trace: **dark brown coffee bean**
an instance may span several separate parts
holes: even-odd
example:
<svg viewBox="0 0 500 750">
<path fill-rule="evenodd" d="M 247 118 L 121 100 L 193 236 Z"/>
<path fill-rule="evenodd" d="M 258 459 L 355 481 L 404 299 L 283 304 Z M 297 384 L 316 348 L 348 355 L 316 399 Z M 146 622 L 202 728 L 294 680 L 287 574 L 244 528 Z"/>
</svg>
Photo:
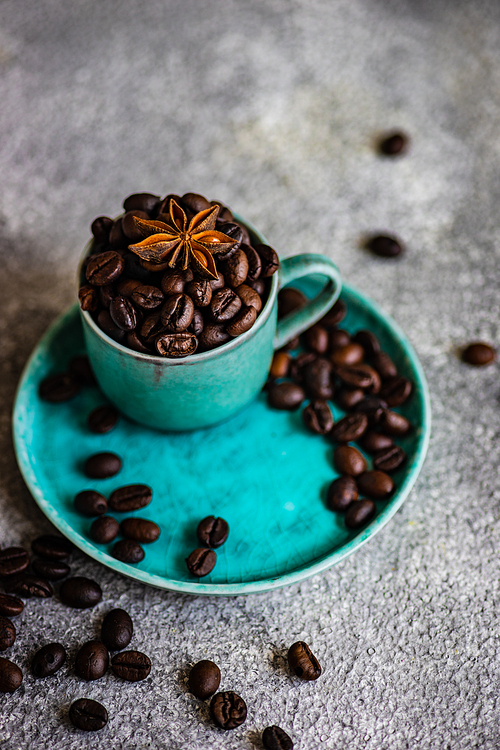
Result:
<svg viewBox="0 0 500 750">
<path fill-rule="evenodd" d="M 211 280 L 209 282 L 213 292 L 226 286 L 225 281 L 223 274 L 219 271 L 217 271 L 217 279 L 209 279 Z"/>
<path fill-rule="evenodd" d="M 224 288 L 216 291 L 211 300 L 210 308 L 213 319 L 217 322 L 225 322 L 231 320 L 240 310 L 243 303 L 235 291 L 227 287 Z"/>
<path fill-rule="evenodd" d="M 85 577 L 76 576 L 68 579 L 63 582 L 59 592 L 60 598 L 63 603 L 74 608 L 80 609 L 84 609 L 92 607 L 99 603 L 102 598 L 102 591 L 100 586 L 94 581 Z"/>
<path fill-rule="evenodd" d="M 327 330 L 318 324 L 314 325 L 305 332 L 305 344 L 308 349 L 320 355 L 326 353 L 329 347 L 329 335 Z"/>
<path fill-rule="evenodd" d="M 368 418 L 368 422 L 370 426 L 375 426 L 379 424 L 382 415 L 387 406 L 386 402 L 380 398 L 374 397 L 366 397 L 355 406 L 354 410 L 357 412 L 362 412 L 366 414 Z"/>
<path fill-rule="evenodd" d="M 129 242 L 134 243 L 140 242 L 144 238 L 143 234 L 135 220 L 136 219 L 148 220 L 150 218 L 147 212 L 139 210 L 132 210 L 127 212 L 122 216 L 121 227 L 123 233 Z"/>
<path fill-rule="evenodd" d="M 108 720 L 108 713 L 104 706 L 96 701 L 89 699 L 83 698 L 75 701 L 70 705 L 69 716 L 71 721 L 74 726 L 84 731 L 99 731 L 105 726 Z"/>
<path fill-rule="evenodd" d="M 130 300 L 124 297 L 118 296 L 111 301 L 109 312 L 112 320 L 121 330 L 127 331 L 135 329 L 137 325 L 137 315 L 134 307 Z"/>
<path fill-rule="evenodd" d="M 23 676 L 21 669 L 15 664 L 6 658 L 0 657 L 0 693 L 13 693 L 22 684 Z"/>
<path fill-rule="evenodd" d="M 185 331 L 181 333 L 168 333 L 160 334 L 156 339 L 155 344 L 157 352 L 162 356 L 170 358 L 182 358 L 194 354 L 198 346 L 198 340 L 194 334 Z"/>
<path fill-rule="evenodd" d="M 126 334 L 124 330 L 118 327 L 113 321 L 108 310 L 101 310 L 98 315 L 97 322 L 102 331 L 112 339 L 119 343 L 123 342 Z"/>
<path fill-rule="evenodd" d="M 236 337 L 251 329 L 255 322 L 257 317 L 257 310 L 252 306 L 244 306 L 232 319 L 226 327 L 227 332 L 231 337 Z"/>
<path fill-rule="evenodd" d="M 266 284 L 264 279 L 260 278 L 254 281 L 247 278 L 246 285 L 252 288 L 261 298 L 265 294 L 266 288 Z"/>
<path fill-rule="evenodd" d="M 396 156 L 403 155 L 408 150 L 409 139 L 404 133 L 396 132 L 396 133 L 385 135 L 379 143 L 378 147 L 381 154 L 387 156 Z"/>
<path fill-rule="evenodd" d="M 374 501 L 367 499 L 361 499 L 351 504 L 347 510 L 344 517 L 346 527 L 352 530 L 360 528 L 370 522 L 376 516 L 376 507 Z"/>
<path fill-rule="evenodd" d="M 158 263 L 155 261 L 151 261 L 140 259 L 140 264 L 145 270 L 155 274 L 156 278 L 157 278 L 156 274 L 166 271 L 170 269 L 170 262 L 166 261 L 162 263 Z"/>
<path fill-rule="evenodd" d="M 202 660 L 194 665 L 191 669 L 189 675 L 189 691 L 198 698 L 204 700 L 210 697 L 216 693 L 219 687 L 221 679 L 221 675 L 219 667 L 213 662 L 208 660 Z"/>
<path fill-rule="evenodd" d="M 187 567 L 190 574 L 199 577 L 207 576 L 213 569 L 216 563 L 217 559 L 216 553 L 213 550 L 204 548 L 198 548 L 193 551 L 186 560 Z"/>
<path fill-rule="evenodd" d="M 11 647 L 14 643 L 16 639 L 16 629 L 14 625 L 11 620 L 4 616 L 0 616 L 0 651 L 4 651 Z"/>
<path fill-rule="evenodd" d="M 119 278 L 124 269 L 124 261 L 122 256 L 118 253 L 114 251 L 107 251 L 91 257 L 86 268 L 86 277 L 88 282 L 95 286 L 103 286 L 109 284 Z"/>
<path fill-rule="evenodd" d="M 260 257 L 262 265 L 260 276 L 263 278 L 268 278 L 273 275 L 279 269 L 279 257 L 275 250 L 269 246 L 262 244 L 258 244 L 254 246 L 254 248 Z"/>
<path fill-rule="evenodd" d="M 304 307 L 307 303 L 307 297 L 300 290 L 293 287 L 286 287 L 278 292 L 278 318 L 283 318 Z"/>
<path fill-rule="evenodd" d="M 262 262 L 260 257 L 254 248 L 247 244 L 242 244 L 241 248 L 244 252 L 247 258 L 249 267 L 247 277 L 248 280 L 257 280 L 260 276 L 262 269 Z"/>
<path fill-rule="evenodd" d="M 89 312 L 93 312 L 97 310 L 99 302 L 99 298 L 97 290 L 93 287 L 88 285 L 85 285 L 80 287 L 78 294 L 79 299 L 79 303 L 82 310 Z"/>
<path fill-rule="evenodd" d="M 344 346 L 336 348 L 330 353 L 330 361 L 336 366 L 350 366 L 357 365 L 362 362 L 364 355 L 364 350 L 362 346 L 354 342 L 351 342 Z"/>
<path fill-rule="evenodd" d="M 195 308 L 192 320 L 187 332 L 193 333 L 197 338 L 202 334 L 204 327 L 205 322 L 203 315 L 199 309 Z"/>
<path fill-rule="evenodd" d="M 60 403 L 71 399 L 79 393 L 80 389 L 80 385 L 76 379 L 68 373 L 64 372 L 49 376 L 40 383 L 38 391 L 40 398 L 51 403 Z"/>
<path fill-rule="evenodd" d="M 200 307 L 205 307 L 209 305 L 211 301 L 213 291 L 209 280 L 199 279 L 190 282 L 185 288 L 185 292 L 192 300 L 195 306 Z"/>
<path fill-rule="evenodd" d="M 120 530 L 124 537 L 133 540 L 142 544 L 151 543 L 157 540 L 160 535 L 160 527 L 152 521 L 145 519 L 134 517 L 123 520 L 120 525 Z"/>
<path fill-rule="evenodd" d="M 151 661 L 148 656 L 138 651 L 124 651 L 115 655 L 112 659 L 111 665 L 114 673 L 119 677 L 130 682 L 136 682 L 146 679 L 151 670 Z"/>
<path fill-rule="evenodd" d="M 394 440 L 389 436 L 369 429 L 363 436 L 360 442 L 361 447 L 367 452 L 374 454 L 380 451 L 391 449 L 394 445 Z"/>
<path fill-rule="evenodd" d="M 210 548 L 217 548 L 226 542 L 229 534 L 229 525 L 223 518 L 217 517 L 217 518 L 212 515 L 201 520 L 198 525 L 196 533 L 199 543 L 204 546 Z"/>
<path fill-rule="evenodd" d="M 334 350 L 339 349 L 346 346 L 351 343 L 351 338 L 347 331 L 340 329 L 334 329 L 328 331 L 329 339 L 329 351 L 333 352 Z"/>
<path fill-rule="evenodd" d="M 375 470 L 380 470 L 387 473 L 397 470 L 405 461 L 407 457 L 405 451 L 398 446 L 395 446 L 379 451 L 374 455 L 373 462 L 373 466 Z"/>
<path fill-rule="evenodd" d="M 123 230 L 122 221 L 123 217 L 119 216 L 114 222 L 109 235 L 109 243 L 113 250 L 119 252 L 127 247 L 128 240 Z"/>
<path fill-rule="evenodd" d="M 269 374 L 271 378 L 277 379 L 284 378 L 287 376 L 290 364 L 291 358 L 287 352 L 279 351 L 274 353 Z"/>
<path fill-rule="evenodd" d="M 230 257 L 235 251 L 239 249 L 243 241 L 249 239 L 248 234 L 244 228 L 235 222 L 229 222 L 221 221 L 218 218 L 216 226 L 217 231 L 220 231 L 230 237 L 234 244 L 228 252 L 218 255 L 217 259 L 224 260 Z"/>
<path fill-rule="evenodd" d="M 193 302 L 190 297 L 185 294 L 177 294 L 167 298 L 161 312 L 161 321 L 167 331 L 174 333 L 180 333 L 186 330 L 190 324 L 192 320 L 194 312 L 194 307 Z"/>
<path fill-rule="evenodd" d="M 104 434 L 112 430 L 116 425 L 118 420 L 119 414 L 116 408 L 110 405 L 103 405 L 95 409 L 88 415 L 87 422 L 89 429 L 96 434 Z"/>
<path fill-rule="evenodd" d="M 111 552 L 114 558 L 115 558 L 122 562 L 130 564 L 135 564 L 141 562 L 145 556 L 145 552 L 139 543 L 130 539 L 124 539 L 117 542 L 114 546 Z"/>
<path fill-rule="evenodd" d="M 61 644 L 54 642 L 46 645 L 37 651 L 33 657 L 31 663 L 31 669 L 34 676 L 38 678 L 45 678 L 54 674 L 63 666 L 66 660 L 66 652 L 64 648 Z"/>
<path fill-rule="evenodd" d="M 95 218 L 91 225 L 91 231 L 95 239 L 96 243 L 108 243 L 110 231 L 113 225 L 113 219 L 106 216 L 102 216 Z"/>
<path fill-rule="evenodd" d="M 108 478 L 116 475 L 122 469 L 122 463 L 120 457 L 113 453 L 109 452 L 103 452 L 91 456 L 86 460 L 84 469 L 87 477 L 98 479 Z"/>
<path fill-rule="evenodd" d="M 50 534 L 45 534 L 32 541 L 31 546 L 33 552 L 40 557 L 47 560 L 59 561 L 68 560 L 73 549 L 73 544 L 63 537 Z"/>
<path fill-rule="evenodd" d="M 305 369 L 307 365 L 314 361 L 318 358 L 316 354 L 312 352 L 306 352 L 299 355 L 294 359 L 292 359 L 290 363 L 289 374 L 292 379 L 297 383 L 302 384 L 304 380 Z"/>
<path fill-rule="evenodd" d="M 299 641 L 293 644 L 288 651 L 288 662 L 291 670 L 295 675 L 304 680 L 310 681 L 318 679 L 322 672 L 322 669 L 317 659 L 313 654 L 308 645 L 304 642 Z"/>
<path fill-rule="evenodd" d="M 75 658 L 75 673 L 80 677 L 88 681 L 93 681 L 101 678 L 107 670 L 109 665 L 109 654 L 104 644 L 96 640 L 92 640 L 85 643 L 78 651 Z"/>
<path fill-rule="evenodd" d="M 14 596 L 8 594 L 0 593 L 0 615 L 5 616 L 10 618 L 21 614 L 24 608 L 24 604 L 21 599 Z"/>
<path fill-rule="evenodd" d="M 328 401 L 317 399 L 310 402 L 307 407 L 303 410 L 302 414 L 305 425 L 314 433 L 324 435 L 330 432 L 334 424 L 334 419 Z"/>
<path fill-rule="evenodd" d="M 47 560 L 35 560 L 32 565 L 33 570 L 35 574 L 49 581 L 57 581 L 61 580 L 69 575 L 71 571 L 70 566 L 63 562 Z"/>
<path fill-rule="evenodd" d="M 16 594 L 24 598 L 48 598 L 52 596 L 54 592 L 51 584 L 46 580 L 31 574 L 22 573 L 18 575 L 10 577 L 4 582 L 4 589 L 6 593 Z"/>
<path fill-rule="evenodd" d="M 332 365 L 328 360 L 318 357 L 312 362 L 304 367 L 304 384 L 307 392 L 311 399 L 317 399 L 330 400 L 333 396 L 334 390 L 332 382 Z"/>
<path fill-rule="evenodd" d="M 235 290 L 238 295 L 242 301 L 243 305 L 250 306 L 254 307 L 258 313 L 262 308 L 262 300 L 259 294 L 251 287 L 246 284 L 243 284 L 238 287 Z"/>
<path fill-rule="evenodd" d="M 350 476 L 343 476 L 333 481 L 329 487 L 327 495 L 327 507 L 331 510 L 337 512 L 344 512 L 352 502 L 358 500 L 358 490 L 355 480 Z"/>
<path fill-rule="evenodd" d="M 163 276 L 161 280 L 161 289 L 166 297 L 178 295 L 183 293 L 186 283 L 186 278 L 183 272 L 168 270 Z"/>
<path fill-rule="evenodd" d="M 212 719 L 216 725 L 223 729 L 228 730 L 234 729 L 243 724 L 247 716 L 247 707 L 245 701 L 237 694 L 231 691 L 228 691 L 215 694 L 210 702 L 210 714 Z"/>
<path fill-rule="evenodd" d="M 231 337 L 229 335 L 226 331 L 223 325 L 208 324 L 204 326 L 199 338 L 199 347 L 200 351 L 205 351 L 213 349 L 229 341 Z"/>
<path fill-rule="evenodd" d="M 82 386 L 91 386 L 96 385 L 97 381 L 88 357 L 84 355 L 78 355 L 71 358 L 68 367 L 69 374 Z"/>
<path fill-rule="evenodd" d="M 391 477 L 383 471 L 377 470 L 372 471 L 367 471 L 357 477 L 358 488 L 360 493 L 374 499 L 383 499 L 389 496 L 392 492 L 394 488 L 394 483 Z"/>
<path fill-rule="evenodd" d="M 262 742 L 265 750 L 293 750 L 293 742 L 287 733 L 278 726 L 273 725 L 265 729 L 262 736 Z"/>
<path fill-rule="evenodd" d="M 331 430 L 330 435 L 333 441 L 344 443 L 346 443 L 358 440 L 365 432 L 368 426 L 368 419 L 365 413 L 355 413 L 346 416 L 337 422 Z"/>
<path fill-rule="evenodd" d="M 109 499 L 109 505 L 114 511 L 122 513 L 128 513 L 145 507 L 151 502 L 152 496 L 152 490 L 149 486 L 142 484 L 135 484 L 121 487 L 115 490 L 111 495 Z"/>
<path fill-rule="evenodd" d="M 163 292 L 155 286 L 151 285 L 141 284 L 135 288 L 131 296 L 132 302 L 143 310 L 150 310 L 158 308 L 163 303 L 165 298 Z"/>
<path fill-rule="evenodd" d="M 161 312 L 158 311 L 146 317 L 140 328 L 140 334 L 142 338 L 146 340 L 146 342 L 154 342 L 159 334 L 164 332 L 165 328 L 161 320 Z"/>
<path fill-rule="evenodd" d="M 476 366 L 483 366 L 489 364 L 494 361 L 496 354 L 495 349 L 490 345 L 483 342 L 476 342 L 468 345 L 462 352 L 462 358 L 464 362 Z"/>
<path fill-rule="evenodd" d="M 346 385 L 352 389 L 368 389 L 374 385 L 374 369 L 364 364 L 358 364 L 356 365 L 345 365 L 337 366 L 335 369 L 336 374 L 343 382 Z M 379 383 L 380 381 L 379 376 L 376 374 Z"/>
<path fill-rule="evenodd" d="M 412 384 L 410 380 L 404 377 L 396 377 L 388 380 L 384 383 L 380 391 L 380 397 L 384 399 L 389 407 L 397 407 L 405 403 L 412 393 Z"/>
<path fill-rule="evenodd" d="M 357 332 L 353 338 L 354 341 L 362 346 L 367 357 L 371 358 L 378 354 L 381 350 L 380 344 L 378 339 L 372 331 L 364 329 Z"/>
<path fill-rule="evenodd" d="M 0 551 L 0 578 L 3 578 L 20 573 L 28 567 L 30 561 L 28 552 L 23 547 L 9 547 Z"/>
<path fill-rule="evenodd" d="M 398 241 L 395 237 L 383 235 L 378 235 L 369 239 L 366 243 L 365 247 L 375 254 L 381 257 L 391 258 L 399 256 L 403 252 L 403 247 L 400 241 Z"/>
<path fill-rule="evenodd" d="M 343 300 L 339 299 L 323 317 L 319 322 L 324 327 L 330 330 L 336 327 L 345 317 L 347 313 L 347 308 Z"/>
<path fill-rule="evenodd" d="M 148 193 L 140 193 L 136 194 L 132 194 L 125 199 L 123 203 L 123 207 L 126 212 L 131 211 L 143 211 L 147 213 L 151 213 L 160 199 L 160 197 L 156 195 Z"/>
<path fill-rule="evenodd" d="M 381 414 L 379 422 L 380 429 L 392 436 L 404 436 L 411 430 L 411 424 L 407 418 L 396 412 L 387 409 Z"/>
<path fill-rule="evenodd" d="M 336 393 L 336 401 L 342 410 L 348 411 L 354 408 L 358 403 L 364 399 L 365 395 L 364 391 L 360 389 L 353 389 L 342 386 Z"/>
<path fill-rule="evenodd" d="M 225 281 L 228 287 L 235 288 L 239 286 L 245 282 L 247 278 L 249 269 L 249 263 L 246 255 L 242 247 L 241 247 L 229 255 L 231 256 L 224 262 L 223 269 L 222 268 Z"/>
<path fill-rule="evenodd" d="M 397 376 L 397 369 L 394 363 L 387 353 L 383 351 L 380 351 L 373 356 L 372 361 L 373 366 L 383 380 Z"/>
<path fill-rule="evenodd" d="M 304 390 L 298 385 L 294 383 L 284 382 L 280 383 L 273 383 L 268 390 L 268 402 L 270 406 L 276 409 L 293 411 L 299 408 L 306 396 Z"/>
<path fill-rule="evenodd" d="M 100 287 L 98 291 L 101 305 L 103 307 L 109 312 L 109 307 L 113 299 L 117 296 L 117 292 L 115 284 L 109 284 Z"/>
<path fill-rule="evenodd" d="M 114 540 L 117 536 L 119 531 L 119 525 L 117 520 L 110 516 L 101 516 L 93 522 L 90 528 L 90 536 L 97 544 L 107 544 Z"/>
<path fill-rule="evenodd" d="M 346 445 L 340 445 L 334 449 L 334 465 L 339 473 L 348 475 L 353 477 L 357 477 L 361 474 L 366 471 L 367 466 L 366 461 L 362 454 L 354 447 Z"/>
<path fill-rule="evenodd" d="M 370 375 L 372 380 L 371 384 L 364 389 L 367 394 L 378 394 L 381 388 L 381 379 L 379 373 L 373 368 L 367 365 L 360 364 L 356 367 L 362 367 L 366 373 Z"/>
<path fill-rule="evenodd" d="M 129 614 L 124 609 L 113 609 L 104 618 L 101 628 L 101 639 L 105 646 L 111 651 L 116 651 L 126 648 L 132 639 L 133 631 L 133 624 Z"/>
<path fill-rule="evenodd" d="M 135 351 L 146 354 L 151 354 L 151 350 L 143 343 L 135 331 L 129 331 L 126 335 L 126 345 Z"/>
</svg>

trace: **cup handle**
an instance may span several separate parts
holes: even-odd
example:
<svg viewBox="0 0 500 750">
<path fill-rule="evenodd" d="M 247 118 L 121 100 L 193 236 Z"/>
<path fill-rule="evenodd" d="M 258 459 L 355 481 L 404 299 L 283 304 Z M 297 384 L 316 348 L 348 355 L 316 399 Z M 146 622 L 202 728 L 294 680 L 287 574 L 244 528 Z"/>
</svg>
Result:
<svg viewBox="0 0 500 750">
<path fill-rule="evenodd" d="M 317 322 L 330 308 L 338 298 L 341 290 L 342 281 L 338 268 L 328 257 L 318 254 L 300 254 L 282 260 L 280 268 L 280 289 L 295 279 L 314 274 L 326 276 L 328 281 L 324 289 L 304 307 L 290 314 L 278 322 L 274 343 L 274 348 L 279 349 L 295 337 Z"/>
</svg>

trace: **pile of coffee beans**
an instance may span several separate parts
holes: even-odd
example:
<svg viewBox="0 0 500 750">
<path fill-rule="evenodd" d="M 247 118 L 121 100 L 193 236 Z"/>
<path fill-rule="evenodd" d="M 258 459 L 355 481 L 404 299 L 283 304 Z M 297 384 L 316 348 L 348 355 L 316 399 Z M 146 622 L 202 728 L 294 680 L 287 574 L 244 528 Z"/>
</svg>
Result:
<svg viewBox="0 0 500 750">
<path fill-rule="evenodd" d="M 222 518 L 211 516 L 206 517 L 199 522 L 196 533 L 198 541 L 201 546 L 197 548 L 186 558 L 186 562 L 189 573 L 197 577 L 203 577 L 209 574 L 213 569 L 217 561 L 217 556 L 214 550 L 224 544 L 228 537 L 229 533 L 229 524 Z"/>
<path fill-rule="evenodd" d="M 80 307 L 91 314 L 99 327 L 114 340 L 134 350 L 147 354 L 178 358 L 213 349 L 248 331 L 253 325 L 267 299 L 270 278 L 280 266 L 276 251 L 266 245 L 253 243 L 246 226 L 235 220 L 230 210 L 218 201 L 210 202 L 200 194 L 168 195 L 164 198 L 147 193 L 128 195 L 123 204 L 125 212 L 114 220 L 104 216 L 97 217 L 91 225 L 93 241 L 89 256 L 85 262 L 79 295 Z M 145 237 L 135 219 L 158 222 L 172 226 L 171 199 L 184 211 L 188 222 L 201 212 L 217 206 L 218 212 L 214 230 L 230 238 L 232 245 L 223 255 L 213 253 L 218 278 L 206 278 L 193 267 L 183 268 L 169 266 L 170 256 L 159 262 L 139 257 L 135 245 Z"/>
</svg>

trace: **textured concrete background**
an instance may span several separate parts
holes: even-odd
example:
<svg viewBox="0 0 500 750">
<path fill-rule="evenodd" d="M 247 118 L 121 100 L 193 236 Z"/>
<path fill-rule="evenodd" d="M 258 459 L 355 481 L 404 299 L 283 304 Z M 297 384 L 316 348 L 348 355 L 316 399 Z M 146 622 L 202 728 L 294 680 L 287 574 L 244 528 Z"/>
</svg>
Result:
<svg viewBox="0 0 500 750">
<path fill-rule="evenodd" d="M 434 419 L 430 453 L 413 493 L 389 526 L 358 553 L 319 577 L 275 593 L 236 599 L 199 599 L 172 595 L 125 580 L 77 554 L 75 569 L 101 581 L 106 599 L 96 611 L 74 614 L 55 602 L 29 602 L 18 623 L 19 635 L 11 656 L 23 666 L 41 638 L 64 639 L 73 649 L 91 634 L 110 604 L 129 609 L 137 625 L 134 644 L 151 655 L 155 668 L 147 682 L 122 686 L 112 675 L 87 686 L 64 670 L 43 684 L 28 676 L 16 695 L 0 697 L 0 747 L 5 748 L 252 748 L 263 726 L 278 722 L 303 749 L 497 748 L 499 744 L 500 454 L 499 365 L 476 371 L 458 361 L 456 347 L 476 337 L 498 343 L 499 296 L 500 100 L 500 6 L 495 1 L 435 0 L 175 0 L 84 2 L 2 0 L 0 32 L 0 265 L 1 345 L 0 544 L 23 543 L 50 526 L 29 496 L 17 468 L 10 438 L 10 414 L 16 383 L 30 351 L 51 321 L 73 300 L 74 269 L 91 221 L 98 213 L 116 214 L 126 194 L 142 190 L 162 193 L 195 190 L 223 200 L 259 226 L 283 255 L 318 249 L 336 259 L 346 279 L 368 293 L 398 320 L 414 343 L 430 382 Z M 223 667 L 223 689 L 235 689 L 247 699 L 249 715 L 246 725 L 228 734 L 211 728 L 205 709 L 185 689 L 185 667 L 200 658 L 212 658 Z M 67 724 L 68 703 L 83 694 L 101 700 L 110 708 L 110 724 L 100 735 L 84 736 Z M 308 641 L 326 669 L 318 683 L 297 685 L 284 669 L 284 649 L 297 638 Z M 394 263 L 370 257 L 358 247 L 363 232 L 379 229 L 398 232 L 408 245 L 407 255 Z M 394 163 L 374 155 L 373 139 L 382 129 L 403 126 L 412 136 L 411 155 Z"/>
</svg>

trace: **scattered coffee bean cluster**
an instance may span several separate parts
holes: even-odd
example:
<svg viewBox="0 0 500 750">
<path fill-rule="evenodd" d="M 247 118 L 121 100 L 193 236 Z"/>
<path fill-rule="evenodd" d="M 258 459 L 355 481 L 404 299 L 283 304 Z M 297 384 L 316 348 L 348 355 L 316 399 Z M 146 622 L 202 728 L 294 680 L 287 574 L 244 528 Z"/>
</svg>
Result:
<svg viewBox="0 0 500 750">
<path fill-rule="evenodd" d="M 199 522 L 196 533 L 198 541 L 201 547 L 197 548 L 186 558 L 186 562 L 189 573 L 197 577 L 202 577 L 208 575 L 213 569 L 217 561 L 217 556 L 214 550 L 224 544 L 228 537 L 229 533 L 229 525 L 223 518 L 211 516 L 206 517 Z"/>
</svg>

